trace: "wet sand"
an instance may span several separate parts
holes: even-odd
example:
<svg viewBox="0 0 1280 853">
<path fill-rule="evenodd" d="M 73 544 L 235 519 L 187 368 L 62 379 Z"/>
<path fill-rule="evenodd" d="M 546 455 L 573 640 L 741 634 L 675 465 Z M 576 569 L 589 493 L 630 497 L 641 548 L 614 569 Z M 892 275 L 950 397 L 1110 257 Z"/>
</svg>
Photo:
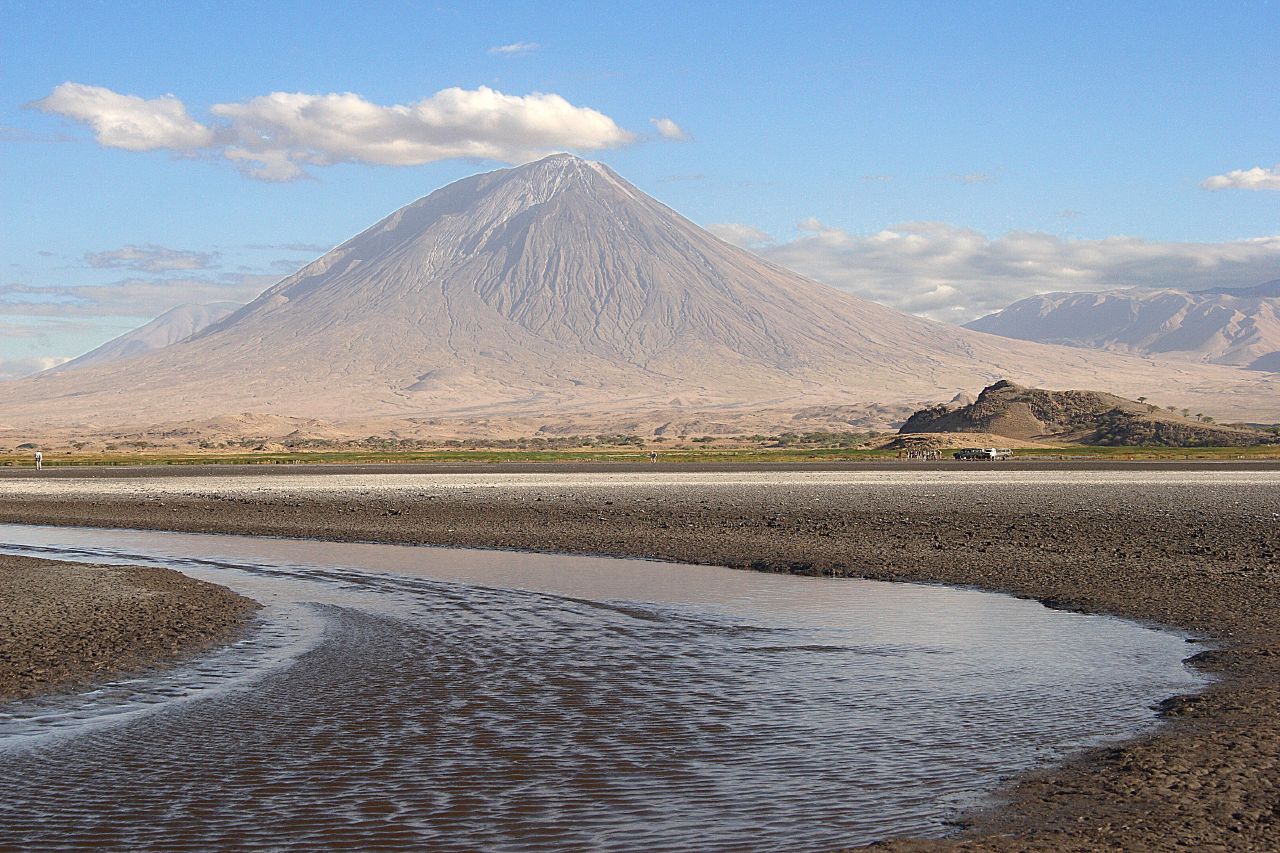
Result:
<svg viewBox="0 0 1280 853">
<path fill-rule="evenodd" d="M 4 609 L 4 621 L 0 625 L 0 701 L 87 686 L 193 655 L 226 641 L 244 625 L 257 605 L 222 587 L 188 578 L 179 572 L 156 568 L 85 565 L 0 555 L 0 599 Z"/>
<path fill-rule="evenodd" d="M 1073 763 L 1012 784 L 1000 809 L 973 815 L 963 835 L 946 841 L 890 842 L 886 850 L 1274 849 L 1280 817 L 1280 476 L 1269 466 L 1235 470 L 1201 464 L 1153 470 L 1121 465 L 1077 471 L 940 467 L 911 471 L 578 473 L 558 466 L 553 473 L 503 475 L 486 470 L 437 475 L 247 476 L 6 479 L 0 484 L 0 521 L 109 526 L 638 556 L 745 568 L 969 585 L 1039 599 L 1056 607 L 1108 613 L 1189 630 L 1203 643 L 1195 665 L 1221 678 L 1205 694 L 1167 703 L 1167 725 L 1144 741 L 1092 753 Z"/>
</svg>

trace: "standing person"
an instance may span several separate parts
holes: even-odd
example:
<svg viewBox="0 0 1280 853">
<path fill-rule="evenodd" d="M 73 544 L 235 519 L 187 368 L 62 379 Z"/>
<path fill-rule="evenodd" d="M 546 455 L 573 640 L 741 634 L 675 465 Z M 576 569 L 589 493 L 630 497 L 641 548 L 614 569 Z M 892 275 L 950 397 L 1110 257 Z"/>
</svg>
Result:
<svg viewBox="0 0 1280 853">
<path fill-rule="evenodd" d="M 37 450 L 34 455 L 35 459 L 35 464 L 36 470 L 42 470 L 42 461 L 43 457 L 41 451 Z"/>
</svg>

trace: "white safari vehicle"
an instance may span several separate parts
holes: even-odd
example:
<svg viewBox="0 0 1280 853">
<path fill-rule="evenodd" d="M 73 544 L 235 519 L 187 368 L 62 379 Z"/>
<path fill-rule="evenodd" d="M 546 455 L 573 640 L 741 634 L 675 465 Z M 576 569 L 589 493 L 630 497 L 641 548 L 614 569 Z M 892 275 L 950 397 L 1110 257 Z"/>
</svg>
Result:
<svg viewBox="0 0 1280 853">
<path fill-rule="evenodd" d="M 958 460 L 971 460 L 994 461 L 1012 458 L 1013 454 L 1012 449 L 1002 448 L 965 448 L 954 453 L 954 458 Z"/>
</svg>

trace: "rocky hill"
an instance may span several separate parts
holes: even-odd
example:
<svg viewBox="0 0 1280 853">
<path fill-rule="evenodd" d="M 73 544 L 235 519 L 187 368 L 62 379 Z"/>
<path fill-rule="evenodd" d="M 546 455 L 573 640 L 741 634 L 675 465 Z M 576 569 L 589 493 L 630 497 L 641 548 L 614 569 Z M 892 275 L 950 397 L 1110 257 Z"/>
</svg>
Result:
<svg viewBox="0 0 1280 853">
<path fill-rule="evenodd" d="M 967 328 L 1017 339 L 1211 363 L 1233 365 L 1259 371 L 1280 372 L 1280 279 L 1249 288 L 1194 291 L 1135 289 L 1094 292 L 1044 294 L 1020 300 L 1002 310 L 967 324 Z"/>
<path fill-rule="evenodd" d="M 812 281 L 725 243 L 626 182 L 608 167 L 565 154 L 460 180 L 407 205 L 267 290 L 259 298 L 185 340 L 121 361 L 83 366 L 0 384 L 0 420 L 19 433 L 73 423 L 86 431 L 247 415 L 321 420 L 351 431 L 448 420 L 491 433 L 500 422 L 519 423 L 523 434 L 570 420 L 604 432 L 658 411 L 663 419 L 726 424 L 770 412 L 763 428 L 785 428 L 793 413 L 816 406 L 889 407 L 938 400 L 1008 375 L 1028 384 L 1104 387 L 1125 394 L 1159 386 L 1173 402 L 1256 420 L 1280 419 L 1280 379 L 1219 366 L 1162 363 L 1111 354 L 1011 340 L 909 316 Z"/>
<path fill-rule="evenodd" d="M 1146 403 L 1095 391 L 1056 391 L 1024 387 L 1002 380 L 984 389 L 975 401 L 966 405 L 938 405 L 914 413 L 900 429 L 900 434 L 938 433 L 967 433 L 992 434 L 1019 440 L 1118 446 L 1154 445 L 1183 447 L 1200 446 L 1244 446 L 1280 442 L 1280 435 L 1246 427 L 1214 424 L 1203 416 L 1193 417 Z"/>
</svg>

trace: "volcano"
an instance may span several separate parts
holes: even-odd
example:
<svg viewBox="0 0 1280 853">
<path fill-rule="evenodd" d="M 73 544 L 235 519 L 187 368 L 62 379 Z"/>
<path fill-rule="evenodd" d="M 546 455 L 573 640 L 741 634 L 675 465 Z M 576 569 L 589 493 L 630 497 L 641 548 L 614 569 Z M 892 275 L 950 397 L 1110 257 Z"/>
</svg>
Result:
<svg viewBox="0 0 1280 853">
<path fill-rule="evenodd" d="M 631 185 L 602 164 L 561 153 L 532 163 L 462 179 L 404 207 L 264 292 L 260 297 L 186 340 L 124 360 L 39 375 L 0 386 L 0 416 L 5 422 L 96 425 L 144 424 L 246 412 L 338 422 L 375 418 L 554 418 L 569 413 L 631 412 L 662 407 L 703 411 L 945 399 L 1004 377 L 1032 385 L 1096 387 L 1131 395 L 1160 393 L 1205 411 L 1255 416 L 1280 398 L 1262 377 L 1225 367 L 1168 363 L 1006 339 L 906 315 L 804 278 L 722 241 Z"/>
</svg>

